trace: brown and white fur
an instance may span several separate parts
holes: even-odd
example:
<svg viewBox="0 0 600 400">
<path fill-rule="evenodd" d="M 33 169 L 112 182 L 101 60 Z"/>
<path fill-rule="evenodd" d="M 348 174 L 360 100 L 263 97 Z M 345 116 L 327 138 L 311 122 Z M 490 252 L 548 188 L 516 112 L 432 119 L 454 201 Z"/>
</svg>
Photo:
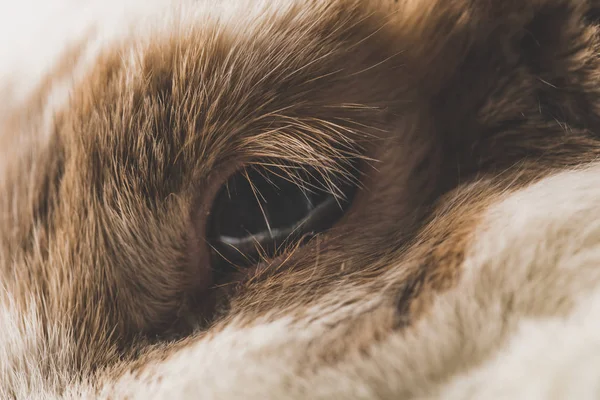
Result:
<svg viewBox="0 0 600 400">
<path fill-rule="evenodd" d="M 330 0 L 63 1 L 52 5 L 32 0 L 1 5 L 0 76 L 0 398 L 33 399 L 75 398 L 134 399 L 590 399 L 600 397 L 600 165 L 600 4 L 595 0 Z M 234 171 L 260 163 L 310 165 L 324 175 L 347 169 L 347 157 L 361 157 L 360 191 L 345 217 L 329 231 L 214 285 L 205 237 L 206 217 L 218 189 Z"/>
</svg>

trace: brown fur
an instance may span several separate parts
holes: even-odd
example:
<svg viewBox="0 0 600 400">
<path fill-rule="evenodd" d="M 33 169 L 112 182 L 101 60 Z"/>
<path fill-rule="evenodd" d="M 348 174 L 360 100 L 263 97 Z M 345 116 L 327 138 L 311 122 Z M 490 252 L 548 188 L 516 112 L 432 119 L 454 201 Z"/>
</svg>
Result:
<svg viewBox="0 0 600 400">
<path fill-rule="evenodd" d="M 174 26 L 167 36 L 160 31 L 141 37 L 134 33 L 104 50 L 84 77 L 73 86 L 68 103 L 54 113 L 48 140 L 39 140 L 43 100 L 52 81 L 67 73 L 60 64 L 28 102 L 1 125 L 2 143 L 14 143 L 15 153 L 2 149 L 5 167 L 0 202 L 0 277 L 19 309 L 36 306 L 44 343 L 50 354 L 66 342 L 75 342 L 77 350 L 59 366 L 45 366 L 53 374 L 68 374 L 75 380 L 93 380 L 98 370 L 117 377 L 124 370 L 142 367 L 202 337 L 218 335 L 235 318 L 251 325 L 256 319 L 275 320 L 284 316 L 308 321 L 321 319 L 309 310 L 313 306 L 327 307 L 331 293 L 343 292 L 343 306 L 355 310 L 332 322 L 328 332 L 307 351 L 328 366 L 342 362 L 349 350 L 359 351 L 400 330 L 411 330 L 439 293 L 453 287 L 459 278 L 465 250 L 485 209 L 500 198 L 553 172 L 595 160 L 600 153 L 600 57 L 599 4 L 590 0 L 402 0 L 394 2 L 333 0 L 300 2 L 277 17 L 227 30 L 211 19 L 195 26 Z M 283 166 L 293 163 L 314 166 L 324 175 L 349 169 L 348 158 L 362 157 L 362 190 L 344 220 L 327 233 L 214 285 L 205 240 L 206 217 L 218 188 L 238 168 L 266 163 Z M 359 306 L 374 292 L 379 298 L 367 307 Z M 23 368 L 18 360 L 5 360 L 14 369 Z M 8 381 L 4 394 L 15 395 Z M 64 381 L 55 384 L 59 394 L 65 385 Z"/>
</svg>

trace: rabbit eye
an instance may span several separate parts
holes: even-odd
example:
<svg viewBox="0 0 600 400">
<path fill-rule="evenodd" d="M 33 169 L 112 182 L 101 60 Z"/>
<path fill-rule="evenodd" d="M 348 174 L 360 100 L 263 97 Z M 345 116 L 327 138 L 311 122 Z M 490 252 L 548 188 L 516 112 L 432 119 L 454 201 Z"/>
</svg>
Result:
<svg viewBox="0 0 600 400">
<path fill-rule="evenodd" d="M 356 191 L 356 184 L 350 183 L 345 179 L 333 177 L 326 181 L 316 171 L 304 170 L 302 174 L 293 179 L 282 169 L 244 169 L 230 177 L 220 190 L 214 201 L 208 225 L 207 237 L 213 250 L 213 258 L 217 263 L 216 269 L 251 266 L 256 264 L 262 258 L 274 257 L 283 249 L 299 240 L 311 237 L 332 227 L 343 215 L 348 208 Z M 337 195 L 332 193 L 335 186 Z"/>
</svg>

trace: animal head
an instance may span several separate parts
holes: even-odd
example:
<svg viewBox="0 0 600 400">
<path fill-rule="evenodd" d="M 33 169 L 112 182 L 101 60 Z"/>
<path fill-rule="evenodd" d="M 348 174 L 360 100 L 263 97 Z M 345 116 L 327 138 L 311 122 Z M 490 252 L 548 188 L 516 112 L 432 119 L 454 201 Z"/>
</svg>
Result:
<svg viewBox="0 0 600 400">
<path fill-rule="evenodd" d="M 322 397 L 389 398 L 432 395 L 439 386 L 491 356 L 522 316 L 562 315 L 574 307 L 573 294 L 596 282 L 594 273 L 564 276 L 555 260 L 561 258 L 559 234 L 543 236 L 537 227 L 555 226 L 558 233 L 576 229 L 574 221 L 551 224 L 529 212 L 520 232 L 502 224 L 519 208 L 510 202 L 534 203 L 546 188 L 570 184 L 569 175 L 548 178 L 559 171 L 593 162 L 598 153 L 598 29 L 595 3 L 580 0 L 499 1 L 292 1 L 188 2 L 140 8 L 114 27 L 112 18 L 91 18 L 89 29 L 67 44 L 35 88 L 14 99 L 1 116 L 0 266 L 2 285 L 0 320 L 8 332 L 0 341 L 0 392 L 7 396 L 182 396 L 201 389 L 210 398 Z M 546 256 L 525 257 L 537 246 L 557 247 Z M 576 210 L 593 210 L 592 200 Z M 577 172 L 594 181 L 593 172 Z M 527 292 L 528 282 L 539 292 Z M 541 210 L 557 208 L 549 202 Z"/>
</svg>

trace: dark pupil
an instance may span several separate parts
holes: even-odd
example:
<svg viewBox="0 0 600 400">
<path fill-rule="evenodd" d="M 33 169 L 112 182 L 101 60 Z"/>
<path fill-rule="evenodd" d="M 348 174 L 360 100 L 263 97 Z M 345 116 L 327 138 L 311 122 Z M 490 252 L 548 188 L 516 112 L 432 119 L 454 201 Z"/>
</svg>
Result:
<svg viewBox="0 0 600 400">
<path fill-rule="evenodd" d="M 337 186 L 342 188 L 347 197 L 345 201 L 335 197 L 325 190 L 324 182 L 316 177 L 317 173 L 306 172 L 302 177 L 302 187 L 290 181 L 284 171 L 260 170 L 252 169 L 237 173 L 222 187 L 214 202 L 207 234 L 210 244 L 214 250 L 213 257 L 219 268 L 230 266 L 246 266 L 256 264 L 261 256 L 269 258 L 278 254 L 282 249 L 298 240 L 309 237 L 327 229 L 340 218 L 354 190 L 352 186 L 336 182 Z"/>
</svg>

